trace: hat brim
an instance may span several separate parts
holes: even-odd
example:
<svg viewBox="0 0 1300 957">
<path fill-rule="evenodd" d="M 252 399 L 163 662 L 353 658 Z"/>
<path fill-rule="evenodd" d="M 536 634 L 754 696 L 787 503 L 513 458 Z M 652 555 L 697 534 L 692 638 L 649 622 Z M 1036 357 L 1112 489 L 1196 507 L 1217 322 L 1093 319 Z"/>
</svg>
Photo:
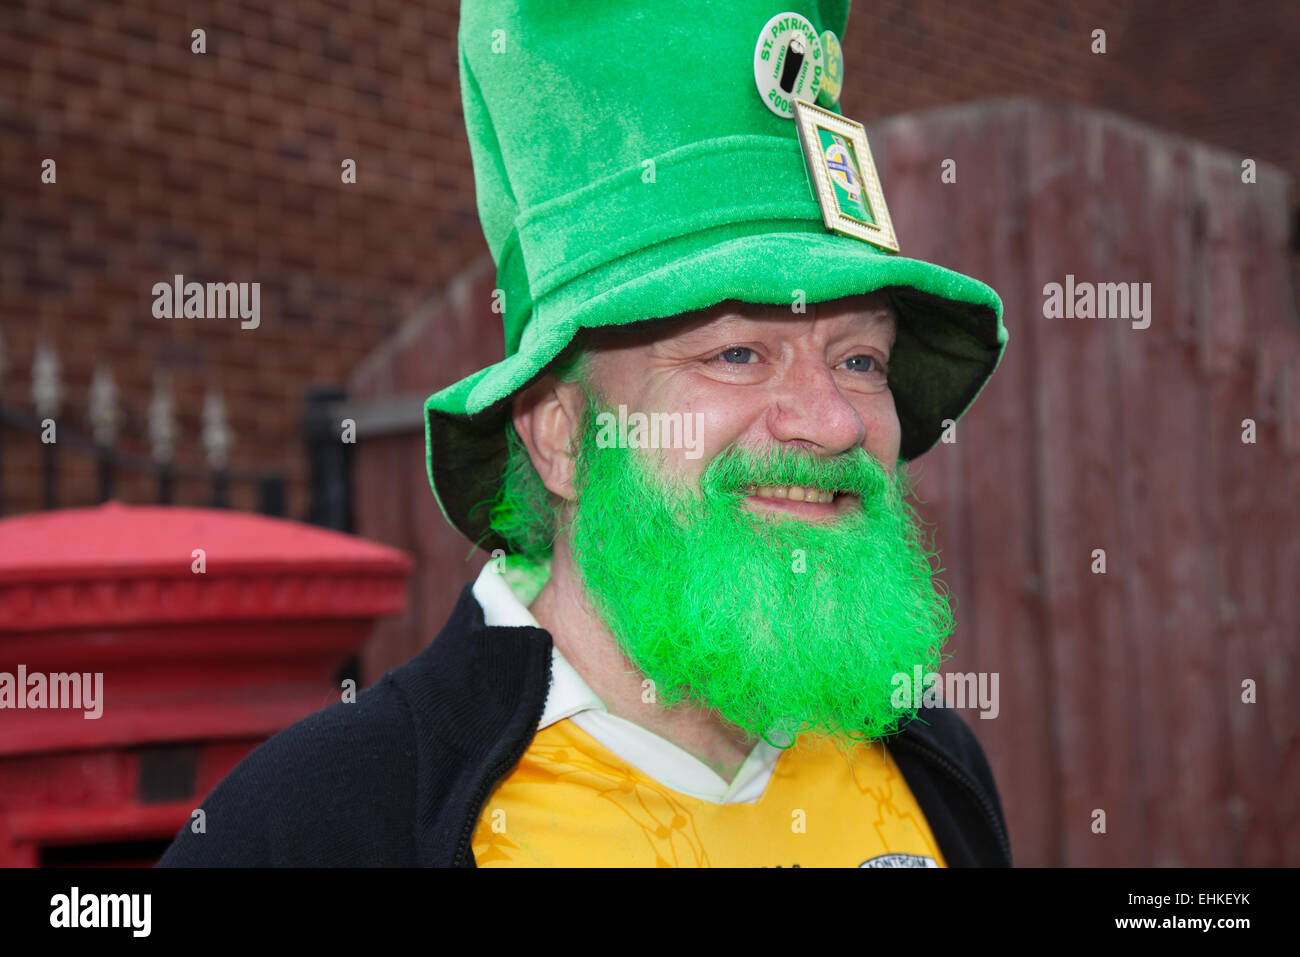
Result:
<svg viewBox="0 0 1300 957">
<path fill-rule="evenodd" d="M 678 316 L 728 300 L 790 305 L 800 290 L 806 303 L 817 303 L 887 289 L 899 316 L 897 339 L 890 358 L 890 384 L 901 428 L 900 457 L 910 461 L 936 444 L 949 420 L 956 422 L 976 398 L 999 363 L 1007 341 L 1000 298 L 988 285 L 944 267 L 886 252 L 856 239 L 829 234 L 819 224 L 785 221 L 749 225 L 742 236 L 729 227 L 706 230 L 653 246 L 584 274 L 535 303 L 516 353 L 429 397 L 425 404 L 427 465 L 431 486 L 447 520 L 475 544 L 488 550 L 507 547 L 488 527 L 488 512 L 506 463 L 506 433 L 513 397 L 540 376 L 582 328 L 619 325 Z"/>
</svg>

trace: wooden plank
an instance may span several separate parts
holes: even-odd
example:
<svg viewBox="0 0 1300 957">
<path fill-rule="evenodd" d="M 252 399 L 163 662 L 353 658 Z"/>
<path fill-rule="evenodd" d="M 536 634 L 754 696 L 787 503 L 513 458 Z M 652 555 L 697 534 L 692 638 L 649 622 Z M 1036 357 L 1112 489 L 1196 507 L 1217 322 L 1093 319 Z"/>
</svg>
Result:
<svg viewBox="0 0 1300 957">
<path fill-rule="evenodd" d="M 998 112 L 996 149 L 986 149 L 981 132 L 989 121 L 969 124 L 964 131 L 959 168 L 967 172 L 962 232 L 956 236 L 955 266 L 989 282 L 1000 294 L 1011 340 L 995 377 L 960 426 L 965 457 L 960 482 L 966 493 L 967 549 L 962 557 L 971 583 L 974 640 L 979 650 L 979 669 L 999 674 L 999 718 L 975 722 L 990 750 L 1011 827 L 1017 863 L 1035 867 L 1059 863 L 1059 798 L 1044 800 L 1058 786 L 1053 770 L 1050 723 L 1043 721 L 1041 690 L 1049 677 L 1046 640 L 1049 636 L 1035 527 L 1042 503 L 1036 492 L 1033 450 L 1025 415 L 1033 373 L 1037 316 L 1041 314 L 1041 296 L 1022 274 L 1031 243 L 1024 219 L 1028 202 L 1025 149 L 1029 115 L 1023 108 Z"/>
<path fill-rule="evenodd" d="M 1286 260 L 1276 254 L 1287 238 L 1274 213 L 1286 198 L 1286 182 L 1261 175 L 1259 184 L 1239 187 L 1244 200 L 1241 276 L 1249 326 L 1234 376 L 1216 383 L 1211 435 L 1215 450 L 1217 488 L 1225 507 L 1227 538 L 1219 556 L 1224 585 L 1220 611 L 1224 666 L 1224 688 L 1231 787 L 1228 804 L 1236 842 L 1232 863 L 1254 866 L 1294 866 L 1298 858 L 1295 808 L 1300 807 L 1300 737 L 1288 689 L 1297 664 L 1296 625 L 1300 618 L 1295 579 L 1300 562 L 1300 469 L 1284 448 L 1281 433 L 1261 407 L 1290 360 L 1300 353 L 1300 337 L 1286 319 L 1292 314 Z M 1253 417 L 1258 427 L 1256 444 L 1243 444 L 1241 421 Z M 1241 683 L 1248 678 L 1256 683 L 1257 704 L 1243 703 Z"/>
<path fill-rule="evenodd" d="M 1112 337 L 1130 332 L 1115 320 L 1044 318 L 1041 308 L 1031 320 L 1041 332 L 1036 338 L 1034 441 L 1038 450 L 1044 563 L 1049 608 L 1052 680 L 1048 683 L 1061 779 L 1061 839 L 1064 865 L 1137 864 L 1142 858 L 1141 806 L 1134 785 L 1138 767 L 1126 706 L 1137 689 L 1126 652 L 1128 629 L 1123 601 L 1124 576 L 1131 574 L 1132 540 L 1114 505 L 1123 466 L 1114 446 L 1117 424 L 1129 411 L 1120 408 L 1106 373 L 1113 359 Z M 1038 112 L 1029 126 L 1029 170 L 1053 169 L 1072 157 L 1077 165 L 1030 193 L 1031 260 L 1025 279 L 1040 290 L 1048 283 L 1116 281 L 1099 227 L 1097 197 L 1102 190 L 1103 128 L 1095 117 L 1070 109 Z M 1096 549 L 1105 550 L 1106 573 L 1092 573 Z M 1097 811 L 1106 813 L 1106 834 L 1092 832 Z"/>
<path fill-rule="evenodd" d="M 1212 464 L 1206 424 L 1210 411 L 1209 380 L 1225 366 L 1206 355 L 1204 343 L 1218 341 L 1228 350 L 1240 336 L 1207 329 L 1202 323 L 1195 352 L 1168 346 L 1153 352 L 1131 371 L 1132 392 L 1145 411 L 1152 443 L 1142 462 L 1145 495 L 1137 504 L 1143 550 L 1141 581 L 1158 605 L 1147 609 L 1159 657 L 1149 678 L 1161 690 L 1159 715 L 1150 715 L 1152 734 L 1148 736 L 1148 817 L 1152 824 L 1154 865 L 1203 866 L 1226 859 L 1231 837 L 1223 798 L 1229 782 L 1225 761 L 1220 646 L 1214 625 L 1217 585 L 1214 557 L 1216 529 L 1223 522 L 1209 489 Z M 1176 283 L 1190 287 L 1195 276 L 1208 277 L 1201 300 L 1192 303 L 1193 313 L 1213 321 L 1217 310 L 1240 308 L 1233 288 L 1221 282 L 1222 266 L 1210 273 L 1203 268 L 1207 258 L 1230 255 L 1209 237 L 1224 231 L 1225 204 L 1210 195 L 1206 151 L 1198 146 L 1188 150 L 1186 199 L 1205 228 L 1194 232 L 1190 259 L 1177 261 Z"/>
</svg>

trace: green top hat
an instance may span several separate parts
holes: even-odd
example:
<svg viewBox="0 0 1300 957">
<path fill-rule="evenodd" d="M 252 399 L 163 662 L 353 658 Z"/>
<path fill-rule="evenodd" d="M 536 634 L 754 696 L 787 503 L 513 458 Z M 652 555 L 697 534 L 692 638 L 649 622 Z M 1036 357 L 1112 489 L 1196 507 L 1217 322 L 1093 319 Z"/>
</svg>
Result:
<svg viewBox="0 0 1300 957">
<path fill-rule="evenodd" d="M 498 271 L 507 356 L 428 398 L 425 407 L 429 479 L 446 518 L 470 540 L 488 549 L 504 546 L 488 528 L 488 510 L 506 461 L 511 399 L 563 351 L 580 329 L 675 316 L 728 300 L 790 305 L 799 290 L 814 303 L 888 288 L 900 319 L 889 380 L 901 425 L 903 459 L 915 458 L 937 442 L 945 419 L 957 420 L 982 389 L 1000 359 L 1007 338 L 1000 299 L 989 286 L 956 272 L 890 251 L 886 237 L 873 243 L 831 231 L 802 150 L 793 99 L 815 100 L 828 73 L 822 98 L 833 110 L 841 65 L 834 36 L 843 34 L 849 3 L 733 0 L 710 7 L 686 0 L 658 0 L 635 5 L 604 0 L 463 0 L 458 40 L 463 104 L 474 166 L 479 216 Z M 879 190 L 858 236 L 889 224 Z M 861 149 L 854 151 L 868 181 L 875 172 Z"/>
</svg>

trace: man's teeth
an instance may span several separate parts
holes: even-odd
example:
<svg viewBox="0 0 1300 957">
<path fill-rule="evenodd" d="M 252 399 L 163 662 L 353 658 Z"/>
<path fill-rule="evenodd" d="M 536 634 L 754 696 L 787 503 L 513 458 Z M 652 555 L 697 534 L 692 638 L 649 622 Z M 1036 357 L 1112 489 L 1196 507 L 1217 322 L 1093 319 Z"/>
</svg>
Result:
<svg viewBox="0 0 1300 957">
<path fill-rule="evenodd" d="M 749 495 L 761 498 L 786 499 L 791 501 L 827 504 L 834 500 L 835 493 L 829 490 L 793 485 L 783 485 L 779 486 L 763 485 L 756 486 L 750 485 L 747 490 Z"/>
</svg>

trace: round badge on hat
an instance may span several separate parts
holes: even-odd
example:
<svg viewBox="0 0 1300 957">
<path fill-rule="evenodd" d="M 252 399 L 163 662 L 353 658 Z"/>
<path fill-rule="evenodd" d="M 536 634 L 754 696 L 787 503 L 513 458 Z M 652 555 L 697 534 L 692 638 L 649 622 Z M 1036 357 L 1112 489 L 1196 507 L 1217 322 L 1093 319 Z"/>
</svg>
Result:
<svg viewBox="0 0 1300 957">
<path fill-rule="evenodd" d="M 792 101 L 797 98 L 812 102 L 816 100 L 823 84 L 825 73 L 825 63 L 821 40 L 811 22 L 797 12 L 775 14 L 764 26 L 757 40 L 754 57 L 754 74 L 758 90 L 768 108 L 778 116 L 790 118 L 794 115 Z"/>
<path fill-rule="evenodd" d="M 843 86 L 843 57 L 841 45 L 834 31 L 826 30 L 821 34 L 820 39 L 825 59 L 823 78 L 817 102 L 827 108 L 833 108 L 838 102 Z"/>
</svg>

